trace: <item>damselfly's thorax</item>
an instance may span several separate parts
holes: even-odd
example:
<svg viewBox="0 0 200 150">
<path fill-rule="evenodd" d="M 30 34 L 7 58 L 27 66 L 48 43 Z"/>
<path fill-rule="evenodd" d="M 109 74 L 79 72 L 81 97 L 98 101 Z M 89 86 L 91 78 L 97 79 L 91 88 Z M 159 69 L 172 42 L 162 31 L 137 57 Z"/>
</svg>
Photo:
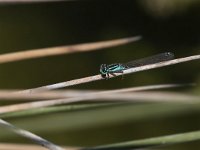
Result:
<svg viewBox="0 0 200 150">
<path fill-rule="evenodd" d="M 115 64 L 106 65 L 108 64 L 102 64 L 100 67 L 100 72 L 102 76 L 107 78 L 108 76 L 109 78 L 109 74 L 119 73 L 123 73 L 123 70 L 125 70 L 125 66 L 124 65 L 119 63 L 115 63 Z"/>
</svg>

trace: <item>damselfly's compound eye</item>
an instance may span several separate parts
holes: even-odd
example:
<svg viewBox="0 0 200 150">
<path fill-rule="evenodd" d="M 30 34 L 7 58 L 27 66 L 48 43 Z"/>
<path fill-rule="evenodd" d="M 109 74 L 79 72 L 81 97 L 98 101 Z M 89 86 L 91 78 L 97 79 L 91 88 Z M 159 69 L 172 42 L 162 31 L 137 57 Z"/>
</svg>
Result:
<svg viewBox="0 0 200 150">
<path fill-rule="evenodd" d="M 107 70 L 107 65 L 106 64 L 102 64 L 100 67 L 100 71 L 101 75 L 106 75 L 108 73 Z"/>
</svg>

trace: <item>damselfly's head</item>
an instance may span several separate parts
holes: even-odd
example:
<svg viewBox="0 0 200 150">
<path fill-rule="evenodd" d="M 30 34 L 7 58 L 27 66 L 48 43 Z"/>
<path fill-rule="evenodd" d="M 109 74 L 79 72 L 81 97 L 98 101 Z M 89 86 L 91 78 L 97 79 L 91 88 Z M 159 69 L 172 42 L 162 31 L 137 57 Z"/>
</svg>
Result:
<svg viewBox="0 0 200 150">
<path fill-rule="evenodd" d="M 103 77 L 105 77 L 106 76 L 108 72 L 108 68 L 106 64 L 101 64 L 100 68 L 100 72 Z"/>
</svg>

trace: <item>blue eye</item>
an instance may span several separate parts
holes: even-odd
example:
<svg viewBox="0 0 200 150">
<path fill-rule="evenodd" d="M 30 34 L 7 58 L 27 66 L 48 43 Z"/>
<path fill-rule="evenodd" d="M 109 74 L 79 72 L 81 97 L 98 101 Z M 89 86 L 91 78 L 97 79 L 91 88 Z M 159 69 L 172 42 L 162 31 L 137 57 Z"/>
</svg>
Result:
<svg viewBox="0 0 200 150">
<path fill-rule="evenodd" d="M 102 64 L 100 67 L 100 73 L 104 75 L 107 74 L 107 65 L 106 64 Z"/>
</svg>

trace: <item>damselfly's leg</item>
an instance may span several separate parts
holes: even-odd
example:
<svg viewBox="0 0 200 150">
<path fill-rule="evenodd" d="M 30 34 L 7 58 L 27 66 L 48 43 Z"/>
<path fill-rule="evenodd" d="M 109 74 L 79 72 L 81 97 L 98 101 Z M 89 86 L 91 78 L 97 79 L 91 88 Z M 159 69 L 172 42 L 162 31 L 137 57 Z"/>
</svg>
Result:
<svg viewBox="0 0 200 150">
<path fill-rule="evenodd" d="M 122 74 L 122 79 L 121 77 L 122 81 L 124 78 L 124 74 L 123 70 L 117 72 Z"/>
<path fill-rule="evenodd" d="M 109 73 L 107 73 L 105 79 L 106 77 L 106 81 L 107 80 L 110 78 Z"/>
<path fill-rule="evenodd" d="M 124 72 L 122 72 L 122 78 L 121 78 L 123 81 L 124 77 Z"/>
<path fill-rule="evenodd" d="M 109 74 L 113 75 L 115 77 L 117 76 L 113 73 L 121 73 L 122 75 L 122 80 L 123 78 L 123 74 L 124 76 L 123 71 L 124 70 L 118 70 L 120 71 L 116 71 Z"/>
</svg>

